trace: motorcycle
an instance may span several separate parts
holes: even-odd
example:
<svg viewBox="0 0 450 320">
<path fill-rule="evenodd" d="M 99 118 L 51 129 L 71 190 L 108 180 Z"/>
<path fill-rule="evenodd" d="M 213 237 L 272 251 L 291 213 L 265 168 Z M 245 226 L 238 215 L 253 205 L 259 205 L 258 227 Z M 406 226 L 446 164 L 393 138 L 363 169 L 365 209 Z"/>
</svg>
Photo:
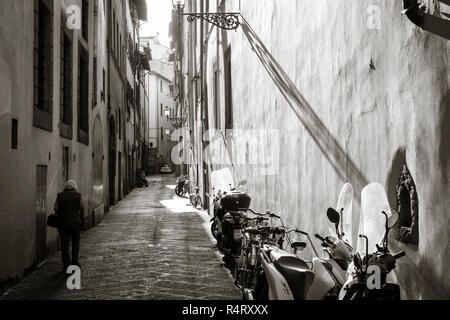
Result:
<svg viewBox="0 0 450 320">
<path fill-rule="evenodd" d="M 239 249 L 241 246 L 242 228 L 246 221 L 243 213 L 250 207 L 251 199 L 247 194 L 239 191 L 233 190 L 222 197 L 220 201 L 220 205 L 223 215 L 222 219 L 220 220 L 221 236 L 221 240 L 218 245 L 219 249 L 224 253 L 224 259 L 225 265 L 234 268 L 236 260 L 239 255 Z"/>
<path fill-rule="evenodd" d="M 207 192 L 206 196 L 212 199 L 213 207 L 213 216 L 210 221 L 211 223 L 211 228 L 210 226 L 211 233 L 218 243 L 220 242 L 222 237 L 222 233 L 221 222 L 225 213 L 222 208 L 220 202 L 220 201 L 223 196 L 221 190 L 218 190 L 217 194 L 215 194 L 215 188 L 212 188 L 212 196 L 208 193 Z"/>
<path fill-rule="evenodd" d="M 358 250 L 359 252 L 365 249 L 365 255 L 362 259 L 359 253 L 355 254 L 353 262 L 349 268 L 348 278 L 339 295 L 339 300 L 400 300 L 400 288 L 398 284 L 388 282 L 387 278 L 389 273 L 396 268 L 396 260 L 406 255 L 404 251 L 392 255 L 388 247 L 389 232 L 397 223 L 399 216 L 396 211 L 390 209 L 388 200 L 384 187 L 377 183 L 373 183 L 365 187 L 361 193 L 361 218 L 359 238 L 365 241 L 359 243 Z M 374 253 L 369 254 L 369 250 Z"/>
<path fill-rule="evenodd" d="M 327 211 L 328 220 L 335 225 L 335 233 L 337 237 L 331 236 L 322 237 L 318 233 L 314 236 L 320 240 L 322 249 L 329 257 L 324 259 L 318 258 L 313 258 L 312 263 L 312 270 L 315 274 L 315 278 L 312 286 L 308 293 L 307 300 L 337 299 L 339 292 L 346 280 L 348 267 L 352 261 L 354 250 L 351 243 L 348 239 L 352 239 L 352 218 L 353 196 L 353 189 L 351 185 L 347 183 L 343 187 L 340 193 L 337 204 L 336 209 L 330 208 Z"/>
<path fill-rule="evenodd" d="M 337 208 L 340 212 L 331 208 L 327 211 L 328 218 L 335 226 L 336 238 L 332 236 L 322 237 L 316 233 L 315 237 L 321 240 L 322 249 L 329 254 L 329 258 L 325 259 L 320 258 L 316 249 L 308 233 L 297 229 L 286 230 L 287 234 L 292 232 L 306 236 L 316 257 L 310 262 L 302 259 L 296 255 L 305 249 L 307 244 L 301 241 L 296 241 L 291 243 L 293 254 L 273 245 L 264 245 L 260 250 L 261 259 L 264 272 L 261 274 L 254 292 L 247 292 L 247 296 L 251 299 L 290 300 L 314 300 L 337 299 L 340 289 L 345 283 L 347 269 L 352 260 L 353 252 L 352 246 L 343 239 L 344 234 L 340 229 L 340 223 L 344 226 L 344 220 L 348 220 L 352 213 L 353 188 L 347 183 L 343 188 L 338 200 Z M 347 227 L 351 227 L 351 220 L 346 222 Z"/>
<path fill-rule="evenodd" d="M 189 194 L 188 185 L 189 187 L 189 181 L 188 176 L 181 176 L 179 177 L 178 177 L 176 182 L 177 184 L 175 188 L 175 192 L 177 196 L 182 197 L 183 197 L 187 194 Z"/>
<path fill-rule="evenodd" d="M 216 195 L 214 186 L 212 189 L 212 194 L 206 193 L 206 197 L 212 198 L 213 206 L 213 216 L 210 221 L 211 223 L 211 233 L 218 242 L 219 245 L 222 240 L 222 222 L 224 221 L 224 217 L 227 212 L 227 207 L 223 208 L 221 201 L 227 194 L 226 190 L 223 192 L 219 189 Z M 238 184 L 238 188 L 239 187 L 248 183 L 244 180 Z M 230 187 L 231 192 L 236 192 L 236 189 Z M 238 208 L 234 207 L 230 209 L 240 209 Z"/>
<path fill-rule="evenodd" d="M 148 187 L 148 182 L 145 176 L 145 172 L 141 169 L 138 169 L 136 172 L 136 177 L 137 187 L 139 188 Z"/>
</svg>

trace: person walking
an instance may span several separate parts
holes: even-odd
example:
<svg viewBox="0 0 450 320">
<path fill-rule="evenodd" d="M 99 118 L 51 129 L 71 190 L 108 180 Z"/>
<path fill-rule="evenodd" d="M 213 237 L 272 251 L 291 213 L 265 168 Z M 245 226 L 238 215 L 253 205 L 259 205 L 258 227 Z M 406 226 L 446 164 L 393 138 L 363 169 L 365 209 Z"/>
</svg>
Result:
<svg viewBox="0 0 450 320">
<path fill-rule="evenodd" d="M 63 268 L 64 273 L 70 265 L 76 265 L 81 267 L 78 260 L 79 256 L 80 238 L 81 229 L 84 228 L 84 208 L 81 195 L 77 190 L 77 185 L 75 181 L 71 180 L 65 183 L 63 192 L 59 193 L 55 202 L 54 209 L 58 220 L 59 228 L 58 228 L 61 244 Z M 72 240 L 72 259 L 70 259 L 70 254 L 69 250 L 70 240 Z"/>
</svg>

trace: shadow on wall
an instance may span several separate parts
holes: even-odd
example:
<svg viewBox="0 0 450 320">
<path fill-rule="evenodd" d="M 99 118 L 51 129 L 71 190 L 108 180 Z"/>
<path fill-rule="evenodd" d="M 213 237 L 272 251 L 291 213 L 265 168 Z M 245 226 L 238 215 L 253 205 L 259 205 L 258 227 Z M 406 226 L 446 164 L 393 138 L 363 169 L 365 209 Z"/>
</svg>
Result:
<svg viewBox="0 0 450 320">
<path fill-rule="evenodd" d="M 436 16 L 427 13 L 422 10 L 421 5 L 417 0 L 403 0 L 404 11 L 409 20 L 416 25 L 426 31 L 430 32 L 439 36 L 450 40 L 450 20 L 440 18 Z M 450 0 L 438 0 L 441 2 L 450 5 Z"/>
<path fill-rule="evenodd" d="M 242 16 L 242 29 L 252 48 L 262 63 L 268 73 L 281 92 L 284 97 L 325 157 L 332 166 L 337 174 L 342 180 L 347 181 L 356 189 L 355 195 L 358 201 L 360 201 L 360 196 L 359 192 L 369 183 L 367 179 L 356 166 L 354 162 L 348 156 L 335 138 L 320 119 L 289 77 L 268 50 L 255 32 Z"/>
<path fill-rule="evenodd" d="M 450 103 L 450 88 L 444 95 L 442 99 L 441 104 L 440 110 L 442 111 L 440 128 L 441 132 L 439 151 L 439 156 L 441 167 L 443 171 L 443 178 L 445 183 L 448 184 L 449 180 L 449 175 L 448 168 L 450 165 Z"/>
</svg>

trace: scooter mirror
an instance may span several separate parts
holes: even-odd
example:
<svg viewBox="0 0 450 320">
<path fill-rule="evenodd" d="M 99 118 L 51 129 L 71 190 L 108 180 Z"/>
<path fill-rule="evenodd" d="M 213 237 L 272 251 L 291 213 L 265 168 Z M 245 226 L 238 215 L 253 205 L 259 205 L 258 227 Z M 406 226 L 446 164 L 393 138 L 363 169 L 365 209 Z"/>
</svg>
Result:
<svg viewBox="0 0 450 320">
<path fill-rule="evenodd" d="M 239 182 L 237 187 L 238 187 L 242 186 L 247 185 L 247 180 L 243 180 Z"/>
<path fill-rule="evenodd" d="M 392 229 L 396 224 L 399 218 L 399 213 L 395 210 L 391 210 L 391 215 L 388 217 L 387 224 L 388 229 Z"/>
<path fill-rule="evenodd" d="M 335 224 L 338 225 L 340 221 L 340 215 L 335 209 L 331 208 L 330 207 L 327 211 L 327 216 L 330 221 Z"/>
<path fill-rule="evenodd" d="M 291 248 L 295 250 L 296 251 L 302 251 L 306 248 L 307 244 L 305 242 L 297 241 L 296 241 L 291 244 Z"/>
</svg>

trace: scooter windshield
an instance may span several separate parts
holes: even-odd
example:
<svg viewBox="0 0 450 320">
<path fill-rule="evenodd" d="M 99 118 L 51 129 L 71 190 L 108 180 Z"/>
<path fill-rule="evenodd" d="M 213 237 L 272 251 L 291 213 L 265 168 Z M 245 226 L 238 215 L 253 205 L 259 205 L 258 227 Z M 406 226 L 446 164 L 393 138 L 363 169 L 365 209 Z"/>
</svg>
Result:
<svg viewBox="0 0 450 320">
<path fill-rule="evenodd" d="M 341 224 L 341 231 L 345 234 L 344 237 L 349 243 L 349 244 L 353 246 L 355 240 L 353 234 L 352 230 L 353 220 L 352 212 L 353 204 L 353 195 L 354 193 L 352 185 L 347 182 L 343 187 L 340 193 L 337 204 L 336 209 L 340 214 L 342 209 Z"/>
<path fill-rule="evenodd" d="M 377 252 L 376 244 L 380 244 L 384 236 L 385 232 L 386 219 L 382 212 L 386 212 L 389 217 L 391 213 L 387 195 L 382 185 L 378 183 L 373 183 L 366 186 L 361 193 L 361 213 L 359 230 L 359 234 L 364 235 L 368 237 L 369 253 Z M 361 238 L 358 242 L 358 252 L 365 253 L 366 249 L 366 244 L 365 239 Z"/>
</svg>

